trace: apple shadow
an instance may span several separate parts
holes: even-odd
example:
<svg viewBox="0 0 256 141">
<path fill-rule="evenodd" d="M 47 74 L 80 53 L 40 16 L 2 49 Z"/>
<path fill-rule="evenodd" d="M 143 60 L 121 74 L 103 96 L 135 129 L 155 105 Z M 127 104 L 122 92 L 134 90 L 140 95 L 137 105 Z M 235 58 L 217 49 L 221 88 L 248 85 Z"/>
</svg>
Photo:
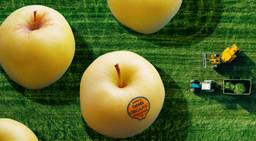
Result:
<svg viewBox="0 0 256 141">
<path fill-rule="evenodd" d="M 140 134 L 136 135 L 136 136 L 125 139 L 119 139 L 117 140 L 126 141 L 135 140 L 139 141 L 158 140 L 182 141 L 186 140 L 188 132 L 188 128 L 190 125 L 190 120 L 189 116 L 187 103 L 181 90 L 181 89 L 171 77 L 162 70 L 159 68 L 157 68 L 161 76 L 165 86 L 166 93 L 165 100 L 162 111 L 160 112 L 159 116 L 156 120 L 150 127 Z M 89 135 L 90 139 L 95 140 L 112 140 L 114 139 L 103 136 L 87 126 L 85 122 L 84 122 L 87 134 Z"/>
<path fill-rule="evenodd" d="M 182 6 L 176 16 L 171 20 L 169 24 L 162 29 L 156 33 L 148 35 L 141 34 L 134 31 L 128 28 L 124 28 L 127 32 L 145 41 L 151 42 L 162 47 L 175 47 L 179 48 L 186 47 L 190 47 L 191 44 L 195 44 L 201 41 L 212 34 L 218 25 L 220 21 L 223 10 L 223 4 L 222 0 L 183 0 Z"/>
<path fill-rule="evenodd" d="M 210 100 L 215 100 L 224 105 L 227 109 L 231 110 L 235 110 L 239 107 L 241 107 L 247 111 L 252 114 L 256 114 L 256 87 L 255 75 L 256 77 L 256 66 L 253 60 L 252 60 L 243 52 L 241 52 L 238 58 L 229 64 L 225 64 L 220 66 L 216 69 L 216 72 L 223 76 L 224 76 L 228 79 L 251 79 L 252 81 L 252 92 L 250 96 L 233 96 L 223 95 L 222 85 L 215 93 L 211 94 L 207 93 L 196 94 L 199 96 L 205 99 Z M 218 84 L 221 85 L 223 84 Z"/>
<path fill-rule="evenodd" d="M 93 60 L 93 55 L 91 50 L 88 46 L 85 40 L 81 34 L 80 33 L 78 29 L 72 28 L 76 41 L 76 49 L 74 58 L 69 68 L 66 72 L 62 77 L 62 78 L 53 84 L 45 88 L 37 90 L 31 90 L 24 88 L 11 80 L 10 79 L 5 72 L 4 74 L 6 78 L 15 90 L 19 92 L 27 98 L 35 102 L 45 105 L 67 105 L 67 104 L 79 101 L 79 97 L 80 81 L 84 71 L 89 65 Z"/>
</svg>

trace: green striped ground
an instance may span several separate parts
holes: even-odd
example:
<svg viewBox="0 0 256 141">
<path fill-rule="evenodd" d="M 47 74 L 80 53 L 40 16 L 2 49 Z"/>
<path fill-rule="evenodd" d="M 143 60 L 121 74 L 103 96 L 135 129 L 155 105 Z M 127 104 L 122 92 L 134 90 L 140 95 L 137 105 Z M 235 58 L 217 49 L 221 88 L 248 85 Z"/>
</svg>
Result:
<svg viewBox="0 0 256 141">
<path fill-rule="evenodd" d="M 152 35 L 142 35 L 129 30 L 121 25 L 112 17 L 105 0 L 76 0 L 72 1 L 64 0 L 0 0 L 0 23 L 14 10 L 25 5 L 34 4 L 42 4 L 53 8 L 63 13 L 73 28 L 77 45 L 76 56 L 71 67 L 62 79 L 50 87 L 39 91 L 26 90 L 11 82 L 0 68 L 0 117 L 13 118 L 26 124 L 35 132 L 41 141 L 73 141 L 96 140 L 110 140 L 88 128 L 81 118 L 79 103 L 79 83 L 82 73 L 91 62 L 100 55 L 113 50 L 129 50 L 139 53 L 155 65 L 159 71 L 164 81 L 166 89 L 166 98 L 163 110 L 154 124 L 142 134 L 125 140 L 155 140 L 222 141 L 249 141 L 256 140 L 256 97 L 229 97 L 218 94 L 206 95 L 194 95 L 189 90 L 189 80 L 194 79 L 213 79 L 220 82 L 225 78 L 254 78 L 256 74 L 256 68 L 255 64 L 256 56 L 254 49 L 256 45 L 256 0 L 184 0 L 182 7 L 177 16 L 161 31 Z M 226 46 L 230 46 L 235 41 L 244 52 L 235 65 L 225 67 L 225 70 L 217 72 L 209 68 L 203 70 L 200 58 L 202 52 L 220 52 Z"/>
</svg>

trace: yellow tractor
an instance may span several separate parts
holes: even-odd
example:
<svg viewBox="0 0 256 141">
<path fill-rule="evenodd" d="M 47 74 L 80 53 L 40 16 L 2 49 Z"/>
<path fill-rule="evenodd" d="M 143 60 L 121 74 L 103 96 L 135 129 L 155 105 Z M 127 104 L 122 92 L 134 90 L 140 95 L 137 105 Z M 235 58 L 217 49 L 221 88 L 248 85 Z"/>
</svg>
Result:
<svg viewBox="0 0 256 141">
<path fill-rule="evenodd" d="M 234 44 L 232 46 L 225 49 L 221 54 L 222 55 L 216 54 L 211 55 L 208 59 L 211 64 L 215 66 L 213 67 L 217 67 L 218 65 L 225 64 L 232 62 L 236 57 L 237 59 L 237 56 L 240 51 L 240 49 L 236 46 L 238 45 Z"/>
</svg>

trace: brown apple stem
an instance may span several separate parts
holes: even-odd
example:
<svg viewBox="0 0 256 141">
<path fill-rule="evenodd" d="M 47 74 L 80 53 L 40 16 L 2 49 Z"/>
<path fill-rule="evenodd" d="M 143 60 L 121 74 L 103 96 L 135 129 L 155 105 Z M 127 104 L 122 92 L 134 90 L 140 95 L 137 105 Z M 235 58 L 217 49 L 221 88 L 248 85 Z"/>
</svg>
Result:
<svg viewBox="0 0 256 141">
<path fill-rule="evenodd" d="M 116 63 L 115 68 L 117 72 L 118 78 L 118 86 L 121 88 L 125 87 L 124 86 L 123 82 L 121 78 L 121 73 L 120 68 L 118 63 L 117 65 Z"/>
<path fill-rule="evenodd" d="M 36 24 L 37 18 L 37 11 L 34 11 L 34 21 Z"/>
</svg>

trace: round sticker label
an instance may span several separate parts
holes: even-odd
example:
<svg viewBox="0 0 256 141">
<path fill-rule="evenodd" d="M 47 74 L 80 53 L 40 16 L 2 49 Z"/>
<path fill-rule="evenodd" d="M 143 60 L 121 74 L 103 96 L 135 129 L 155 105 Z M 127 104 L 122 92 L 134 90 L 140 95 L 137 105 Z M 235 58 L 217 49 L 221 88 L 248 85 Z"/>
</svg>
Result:
<svg viewBox="0 0 256 141">
<path fill-rule="evenodd" d="M 144 97 L 137 97 L 133 99 L 129 102 L 129 103 L 127 107 L 127 112 L 130 117 L 134 119 L 142 120 L 145 119 L 150 109 L 150 103 L 148 99 Z"/>
</svg>

